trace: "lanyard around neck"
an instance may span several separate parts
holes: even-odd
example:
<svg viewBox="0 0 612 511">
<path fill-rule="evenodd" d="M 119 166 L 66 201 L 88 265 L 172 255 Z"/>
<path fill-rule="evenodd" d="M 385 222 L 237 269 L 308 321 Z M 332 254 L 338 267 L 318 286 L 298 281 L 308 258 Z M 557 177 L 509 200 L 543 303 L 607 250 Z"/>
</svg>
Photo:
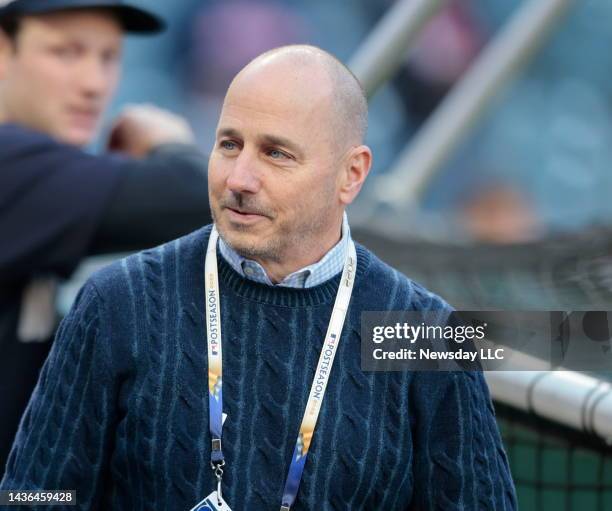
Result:
<svg viewBox="0 0 612 511">
<path fill-rule="evenodd" d="M 301 425 L 284 488 L 281 511 L 288 511 L 295 501 L 312 438 L 319 414 L 343 327 L 351 296 L 355 277 L 357 257 L 354 241 L 349 240 L 348 248 L 336 298 Z M 222 377 L 222 352 L 219 284 L 216 252 L 217 248 L 218 232 L 213 224 L 208 244 L 205 263 L 205 290 L 208 356 L 208 379 L 210 430 L 212 441 L 211 464 L 217 478 L 219 496 L 221 488 L 222 468 L 225 464 L 221 443 L 223 422 Z"/>
</svg>

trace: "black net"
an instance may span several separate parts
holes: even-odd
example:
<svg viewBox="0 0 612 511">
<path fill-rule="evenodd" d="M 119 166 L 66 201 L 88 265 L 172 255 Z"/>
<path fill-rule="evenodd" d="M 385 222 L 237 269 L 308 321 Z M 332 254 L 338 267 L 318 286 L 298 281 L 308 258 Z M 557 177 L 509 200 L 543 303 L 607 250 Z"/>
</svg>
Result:
<svg viewBox="0 0 612 511">
<path fill-rule="evenodd" d="M 457 309 L 472 310 L 612 310 L 612 231 L 594 231 L 531 243 L 512 245 L 459 245 L 424 242 L 420 240 L 400 241 L 368 231 L 356 229 L 353 236 L 376 253 L 380 258 L 443 297 Z"/>
</svg>

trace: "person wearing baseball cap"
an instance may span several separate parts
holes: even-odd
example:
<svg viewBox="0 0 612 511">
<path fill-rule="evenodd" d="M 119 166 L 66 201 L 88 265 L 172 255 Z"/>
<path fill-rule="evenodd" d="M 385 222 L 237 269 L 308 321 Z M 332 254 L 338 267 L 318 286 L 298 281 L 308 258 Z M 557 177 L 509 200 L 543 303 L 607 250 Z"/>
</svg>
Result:
<svg viewBox="0 0 612 511">
<path fill-rule="evenodd" d="M 105 152 L 95 155 L 85 149 L 97 136 L 104 113 L 120 80 L 122 41 L 124 33 L 151 34 L 162 32 L 165 23 L 155 14 L 118 0 L 0 0 L 0 212 L 0 417 L 0 479 L 19 422 L 50 347 L 57 320 L 54 301 L 57 280 L 69 277 L 80 261 L 89 254 L 117 252 L 150 247 L 184 234 L 210 222 L 205 158 L 195 146 L 193 133 L 184 119 L 151 105 L 130 105 L 114 120 Z"/>
<path fill-rule="evenodd" d="M 66 10 L 99 8 L 112 11 L 117 17 L 126 32 L 141 33 L 157 33 L 165 28 L 164 22 L 154 14 L 135 6 L 129 5 L 120 0 L 4 0 L 0 0 L 0 18 L 12 16 L 34 15 Z"/>
</svg>

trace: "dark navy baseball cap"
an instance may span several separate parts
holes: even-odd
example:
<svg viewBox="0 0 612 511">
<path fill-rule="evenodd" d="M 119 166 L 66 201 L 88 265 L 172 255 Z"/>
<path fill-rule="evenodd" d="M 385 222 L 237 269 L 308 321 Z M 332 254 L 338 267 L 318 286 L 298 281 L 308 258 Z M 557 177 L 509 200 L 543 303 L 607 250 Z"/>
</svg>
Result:
<svg viewBox="0 0 612 511">
<path fill-rule="evenodd" d="M 162 31 L 165 27 L 165 23 L 156 15 L 141 8 L 127 4 L 120 0 L 0 0 L 0 18 L 32 14 L 40 14 L 57 11 L 88 8 L 99 8 L 110 9 L 116 13 L 126 32 L 149 34 Z"/>
</svg>

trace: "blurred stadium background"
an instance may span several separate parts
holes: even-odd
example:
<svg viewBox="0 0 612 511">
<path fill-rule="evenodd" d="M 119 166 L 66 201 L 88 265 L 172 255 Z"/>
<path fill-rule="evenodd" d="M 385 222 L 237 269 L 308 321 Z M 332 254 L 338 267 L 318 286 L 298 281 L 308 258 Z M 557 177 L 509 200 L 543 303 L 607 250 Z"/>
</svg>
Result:
<svg viewBox="0 0 612 511">
<path fill-rule="evenodd" d="M 170 21 L 170 32 L 153 41 L 130 38 L 126 48 L 124 81 L 109 119 L 128 102 L 152 102 L 188 117 L 205 152 L 213 145 L 215 125 L 225 90 L 235 72 L 261 51 L 288 43 L 309 43 L 321 46 L 348 62 L 365 84 L 370 98 L 370 125 L 367 142 L 375 154 L 373 174 L 360 200 L 349 212 L 355 236 L 404 273 L 442 295 L 458 309 L 559 310 L 612 310 L 612 115 L 611 2 L 607 0 L 187 0 L 141 0 Z M 612 428 L 611 373 L 583 376 L 556 372 L 547 389 L 542 383 L 550 373 L 530 373 L 522 379 L 511 374 L 490 383 L 522 510 L 612 510 L 612 450 L 608 445 Z M 90 269 L 104 261 L 99 259 L 87 264 L 63 290 L 63 309 L 68 307 L 74 291 Z M 536 406 L 547 401 L 555 405 Z"/>
</svg>

